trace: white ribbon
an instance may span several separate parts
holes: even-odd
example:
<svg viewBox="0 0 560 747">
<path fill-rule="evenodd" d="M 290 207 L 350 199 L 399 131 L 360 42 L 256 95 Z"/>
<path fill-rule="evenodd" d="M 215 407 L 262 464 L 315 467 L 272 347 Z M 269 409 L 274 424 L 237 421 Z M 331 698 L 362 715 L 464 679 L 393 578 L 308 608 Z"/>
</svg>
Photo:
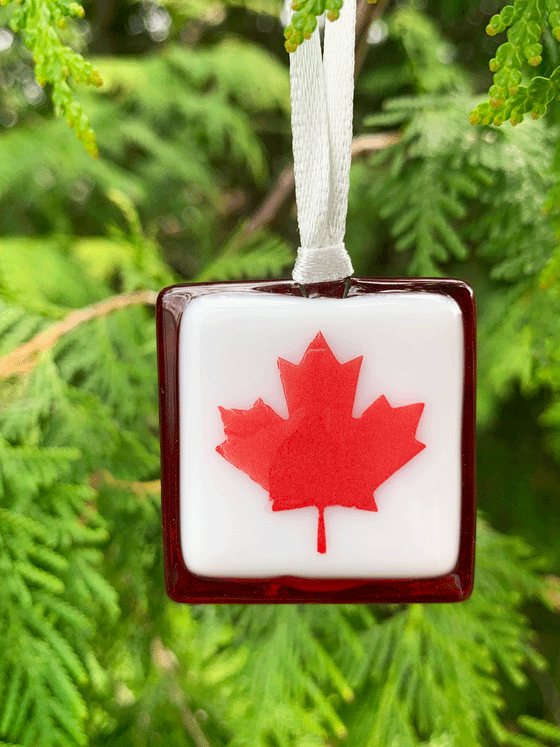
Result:
<svg viewBox="0 0 560 747">
<path fill-rule="evenodd" d="M 345 0 L 338 20 L 325 22 L 323 54 L 321 48 L 319 28 L 290 55 L 290 69 L 294 170 L 298 218 L 301 246 L 298 250 L 293 276 L 295 282 L 302 284 L 339 280 L 350 276 L 354 270 L 344 244 L 345 227 L 348 202 L 349 176 L 351 157 L 355 46 L 356 0 Z"/>
</svg>

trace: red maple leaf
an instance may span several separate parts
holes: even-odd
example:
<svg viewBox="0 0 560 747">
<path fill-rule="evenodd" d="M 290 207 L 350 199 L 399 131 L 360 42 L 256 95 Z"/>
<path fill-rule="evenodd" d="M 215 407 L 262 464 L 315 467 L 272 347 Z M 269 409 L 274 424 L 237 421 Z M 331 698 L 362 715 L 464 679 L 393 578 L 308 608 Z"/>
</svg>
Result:
<svg viewBox="0 0 560 747">
<path fill-rule="evenodd" d="M 215 448 L 224 458 L 269 492 L 273 511 L 288 510 L 315 505 L 319 512 L 317 552 L 326 553 L 324 509 L 332 505 L 378 511 L 373 491 L 426 447 L 414 437 L 425 404 L 419 403 L 393 408 L 382 395 L 357 419 L 352 416 L 355 394 L 362 360 L 361 356 L 342 364 L 337 361 L 320 331 L 307 349 L 300 363 L 294 364 L 279 358 L 278 365 L 289 414 L 285 420 L 259 398 L 250 410 L 220 408 L 226 440 Z"/>
</svg>

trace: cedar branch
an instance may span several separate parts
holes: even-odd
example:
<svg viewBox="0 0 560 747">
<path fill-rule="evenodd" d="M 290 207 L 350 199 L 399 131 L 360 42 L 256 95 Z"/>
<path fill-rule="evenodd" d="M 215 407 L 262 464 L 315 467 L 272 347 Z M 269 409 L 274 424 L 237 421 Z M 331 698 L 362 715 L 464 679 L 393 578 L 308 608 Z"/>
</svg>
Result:
<svg viewBox="0 0 560 747">
<path fill-rule="evenodd" d="M 121 294 L 110 297 L 90 306 L 75 310 L 69 314 L 61 321 L 50 326 L 0 360 L 0 379 L 13 375 L 21 375 L 32 370 L 38 362 L 39 353 L 53 348 L 59 338 L 84 323 L 94 318 L 99 318 L 107 315 L 113 311 L 137 304 L 154 305 L 157 299 L 157 292 L 149 290 L 145 290 L 132 293 Z"/>
</svg>

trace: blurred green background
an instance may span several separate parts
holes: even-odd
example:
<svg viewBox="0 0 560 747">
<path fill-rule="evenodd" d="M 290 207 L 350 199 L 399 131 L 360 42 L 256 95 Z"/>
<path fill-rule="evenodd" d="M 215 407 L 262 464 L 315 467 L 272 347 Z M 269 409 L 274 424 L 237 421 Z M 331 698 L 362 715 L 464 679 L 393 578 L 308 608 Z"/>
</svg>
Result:
<svg viewBox="0 0 560 747">
<path fill-rule="evenodd" d="M 467 117 L 492 84 L 488 63 L 505 36 L 488 37 L 484 27 L 501 6 L 497 0 L 380 1 L 361 29 L 355 103 L 356 152 L 352 167 L 347 239 L 357 276 L 447 275 L 466 279 L 476 289 L 479 311 L 478 477 L 480 517 L 475 593 L 465 604 L 442 606 L 179 606 L 167 600 L 163 588 L 160 528 L 157 390 L 153 304 L 156 290 L 175 281 L 289 277 L 298 240 L 289 172 L 291 158 L 288 64 L 276 0 L 133 2 L 102 0 L 85 2 L 85 17 L 57 24 L 57 14 L 70 6 L 65 0 L 26 0 L 0 9 L 0 416 L 0 744 L 30 747 L 118 746 L 229 747 L 452 747 L 560 745 L 560 266 L 559 107 L 554 101 L 539 121 L 472 127 Z M 72 56 L 68 72 L 81 79 L 101 75 L 101 87 L 74 86 L 77 104 L 61 83 L 67 74 L 55 53 L 57 35 L 86 57 L 92 68 Z M 36 63 L 53 69 L 53 82 L 40 86 L 23 36 L 8 25 L 21 9 L 27 14 L 28 45 L 46 53 Z M 550 75 L 559 62 L 560 47 L 545 30 L 541 65 L 522 69 L 523 80 Z M 89 152 L 52 108 L 55 102 L 86 141 Z M 529 14 L 545 7 L 544 0 L 516 0 Z M 86 114 L 96 135 L 99 158 L 91 158 L 95 149 Z"/>
</svg>

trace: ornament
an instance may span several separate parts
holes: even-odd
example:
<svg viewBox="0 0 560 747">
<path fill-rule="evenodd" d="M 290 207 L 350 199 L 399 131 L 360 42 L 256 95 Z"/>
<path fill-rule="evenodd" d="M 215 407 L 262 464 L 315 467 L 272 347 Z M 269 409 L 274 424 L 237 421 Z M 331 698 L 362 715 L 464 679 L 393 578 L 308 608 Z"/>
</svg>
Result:
<svg viewBox="0 0 560 747">
<path fill-rule="evenodd" d="M 467 598 L 472 585 L 474 541 L 474 304 L 470 287 L 458 280 L 353 280 L 307 286 L 308 297 L 291 281 L 174 286 L 162 292 L 158 304 L 162 445 L 162 486 L 166 581 L 169 595 L 178 601 L 201 602 L 353 602 L 452 601 Z"/>
<path fill-rule="evenodd" d="M 318 30 L 290 56 L 294 172 L 301 243 L 291 281 L 199 284 L 170 287 L 159 295 L 157 310 L 162 456 L 162 506 L 166 587 L 171 598 L 183 602 L 369 602 L 457 601 L 467 598 L 472 588 L 475 526 L 474 473 L 475 310 L 472 290 L 462 281 L 437 279 L 355 279 L 344 241 L 352 132 L 355 0 L 345 0 L 338 20 L 325 26 L 323 52 Z"/>
</svg>

